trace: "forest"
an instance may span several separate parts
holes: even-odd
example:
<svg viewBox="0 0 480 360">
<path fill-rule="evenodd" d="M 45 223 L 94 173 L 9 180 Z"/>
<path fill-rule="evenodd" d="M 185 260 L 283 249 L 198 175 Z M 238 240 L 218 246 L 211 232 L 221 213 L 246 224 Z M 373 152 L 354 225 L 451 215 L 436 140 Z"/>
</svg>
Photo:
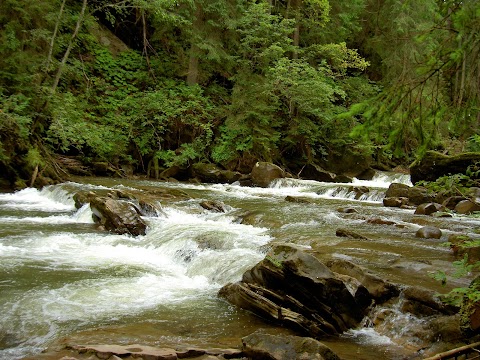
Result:
<svg viewBox="0 0 480 360">
<path fill-rule="evenodd" d="M 5 182 L 17 188 L 33 185 L 37 175 L 53 181 L 62 179 L 64 159 L 76 159 L 87 166 L 101 161 L 114 169 L 130 168 L 135 173 L 157 177 L 160 170 L 175 166 L 185 168 L 195 163 L 211 163 L 226 169 L 248 173 L 257 160 L 273 162 L 295 173 L 307 164 L 316 164 L 334 154 L 363 157 L 379 169 L 406 166 L 430 149 L 451 153 L 458 151 L 480 151 L 480 3 L 471 0 L 228 0 L 1 0 L 0 8 L 0 173 Z"/>
</svg>

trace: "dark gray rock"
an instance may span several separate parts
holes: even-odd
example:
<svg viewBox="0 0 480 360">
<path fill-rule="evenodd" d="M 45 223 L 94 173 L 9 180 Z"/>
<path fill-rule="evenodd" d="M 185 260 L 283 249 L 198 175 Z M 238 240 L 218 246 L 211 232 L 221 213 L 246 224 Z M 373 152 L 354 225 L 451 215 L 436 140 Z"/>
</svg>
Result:
<svg viewBox="0 0 480 360">
<path fill-rule="evenodd" d="M 213 164 L 197 163 L 192 166 L 192 176 L 198 178 L 201 182 L 208 183 L 233 183 L 241 179 L 244 175 L 239 172 L 228 170 L 224 170 L 219 168 Z"/>
<path fill-rule="evenodd" d="M 419 229 L 418 229 L 415 235 L 418 238 L 427 238 L 440 239 L 442 235 L 442 231 L 439 229 L 435 227 L 431 226 L 425 226 Z"/>
<path fill-rule="evenodd" d="M 480 211 L 480 205 L 470 200 L 462 200 L 455 206 L 454 211 L 459 214 L 469 215 L 476 211 Z"/>
<path fill-rule="evenodd" d="M 287 336 L 264 334 L 258 331 L 243 338 L 242 339 L 243 346 L 242 350 L 244 355 L 251 359 L 267 360 L 341 360 L 330 348 L 318 341 L 309 337 Z"/>
<path fill-rule="evenodd" d="M 411 180 L 414 184 L 420 181 L 434 181 L 443 176 L 460 173 L 465 174 L 468 166 L 473 165 L 476 163 L 480 162 L 480 153 L 464 153 L 453 156 L 449 156 L 433 151 L 428 151 L 421 160 L 415 162 L 410 168 Z"/>
<path fill-rule="evenodd" d="M 326 265 L 334 272 L 340 274 L 347 275 L 359 281 L 362 286 L 366 288 L 372 298 L 379 304 L 399 295 L 401 290 L 394 284 L 384 280 L 364 268 L 349 261 L 340 259 L 330 260 Z"/>
<path fill-rule="evenodd" d="M 414 213 L 414 214 L 419 215 L 430 215 L 436 212 L 441 212 L 445 211 L 445 207 L 443 205 L 436 203 L 431 202 L 429 203 L 425 203 L 418 205 Z"/>
<path fill-rule="evenodd" d="M 357 326 L 364 316 L 369 303 L 363 298 L 360 304 L 338 275 L 334 273 L 314 256 L 289 245 L 276 245 L 264 259 L 250 270 L 244 273 L 242 281 L 232 284 L 228 284 L 220 290 L 219 295 L 233 304 L 253 312 L 260 316 L 308 335 L 317 338 L 327 335 L 338 334 L 350 328 Z"/>
<path fill-rule="evenodd" d="M 277 179 L 286 177 L 285 171 L 278 166 L 271 163 L 265 162 L 257 162 L 253 168 L 251 172 L 251 179 L 254 185 L 261 187 L 268 187 L 272 181 Z"/>
<path fill-rule="evenodd" d="M 94 215 L 94 220 L 108 230 L 120 234 L 129 234 L 134 236 L 141 235 L 145 235 L 147 226 L 141 217 L 136 207 L 130 202 L 123 200 L 119 200 L 106 197 L 95 197 L 91 199 L 90 204 L 91 209 Z"/>
<path fill-rule="evenodd" d="M 337 229 L 336 232 L 336 236 L 341 237 L 345 237 L 353 239 L 365 240 L 369 240 L 368 238 L 362 235 L 347 229 Z"/>
</svg>

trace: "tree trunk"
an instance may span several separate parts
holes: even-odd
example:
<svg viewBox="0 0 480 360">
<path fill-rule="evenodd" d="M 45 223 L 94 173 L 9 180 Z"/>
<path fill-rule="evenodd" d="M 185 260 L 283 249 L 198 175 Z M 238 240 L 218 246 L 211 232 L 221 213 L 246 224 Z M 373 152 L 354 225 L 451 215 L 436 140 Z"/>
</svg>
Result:
<svg viewBox="0 0 480 360">
<path fill-rule="evenodd" d="M 187 78 L 187 85 L 193 85 L 198 84 L 199 70 L 199 60 L 200 50 L 196 43 L 195 35 L 194 34 L 191 44 L 188 69 Z M 203 20 L 202 18 L 203 14 L 202 10 L 201 5 L 197 3 L 195 13 L 195 18 L 193 22 L 193 34 L 201 33 L 202 26 Z"/>
<path fill-rule="evenodd" d="M 45 67 L 45 71 L 48 72 L 50 64 L 52 59 L 53 53 L 53 49 L 55 41 L 58 31 L 60 23 L 63 13 L 66 1 L 67 0 L 63 0 L 60 8 L 59 13 L 54 29 L 50 43 L 49 47 L 49 51 L 46 62 Z"/>
<path fill-rule="evenodd" d="M 73 48 L 75 40 L 81 27 L 87 5 L 87 0 L 83 0 L 82 7 L 81 11 L 78 18 L 74 32 L 70 40 L 69 44 L 60 64 L 55 77 L 54 82 L 52 86 L 51 93 L 54 94 L 57 88 L 65 66 L 68 59 L 70 53 Z"/>
</svg>

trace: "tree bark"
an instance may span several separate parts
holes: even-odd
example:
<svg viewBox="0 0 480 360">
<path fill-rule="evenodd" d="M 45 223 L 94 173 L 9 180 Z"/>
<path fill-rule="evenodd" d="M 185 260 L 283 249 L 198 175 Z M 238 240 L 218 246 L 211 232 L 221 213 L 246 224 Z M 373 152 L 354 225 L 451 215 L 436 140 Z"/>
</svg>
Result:
<svg viewBox="0 0 480 360">
<path fill-rule="evenodd" d="M 66 51 L 65 52 L 56 74 L 53 85 L 50 93 L 55 94 L 57 88 L 65 66 L 72 48 L 73 50 L 74 43 L 82 24 L 88 0 L 83 0 L 82 7 L 81 11 L 78 18 L 75 29 L 73 33 Z"/>
<path fill-rule="evenodd" d="M 66 1 L 67 0 L 63 0 L 60 8 L 59 13 L 54 29 L 50 43 L 49 47 L 49 51 L 46 62 L 45 66 L 45 70 L 47 73 L 52 59 L 53 53 L 53 49 L 55 41 L 58 31 L 60 23 L 63 13 Z"/>
<path fill-rule="evenodd" d="M 198 46 L 196 45 L 195 36 L 193 35 L 190 51 L 187 79 L 187 85 L 193 86 L 192 85 L 198 84 L 199 70 L 199 58 L 200 50 Z M 201 29 L 203 21 L 202 16 L 202 10 L 201 5 L 197 3 L 195 13 L 195 18 L 193 22 L 193 34 L 201 33 Z"/>
</svg>

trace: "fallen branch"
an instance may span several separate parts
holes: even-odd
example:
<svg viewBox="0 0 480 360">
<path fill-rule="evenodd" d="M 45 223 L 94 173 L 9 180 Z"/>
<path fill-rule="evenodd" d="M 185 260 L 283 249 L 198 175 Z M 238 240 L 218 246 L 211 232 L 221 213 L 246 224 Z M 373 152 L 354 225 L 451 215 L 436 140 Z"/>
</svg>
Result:
<svg viewBox="0 0 480 360">
<path fill-rule="evenodd" d="M 435 355 L 435 356 L 424 359 L 425 360 L 438 360 L 455 359 L 459 356 L 461 355 L 465 355 L 471 353 L 478 353 L 478 349 L 475 348 L 480 347 L 480 342 L 476 342 L 476 343 L 471 344 L 460 347 L 441 353 Z M 475 357 L 476 358 L 479 356 Z"/>
</svg>

